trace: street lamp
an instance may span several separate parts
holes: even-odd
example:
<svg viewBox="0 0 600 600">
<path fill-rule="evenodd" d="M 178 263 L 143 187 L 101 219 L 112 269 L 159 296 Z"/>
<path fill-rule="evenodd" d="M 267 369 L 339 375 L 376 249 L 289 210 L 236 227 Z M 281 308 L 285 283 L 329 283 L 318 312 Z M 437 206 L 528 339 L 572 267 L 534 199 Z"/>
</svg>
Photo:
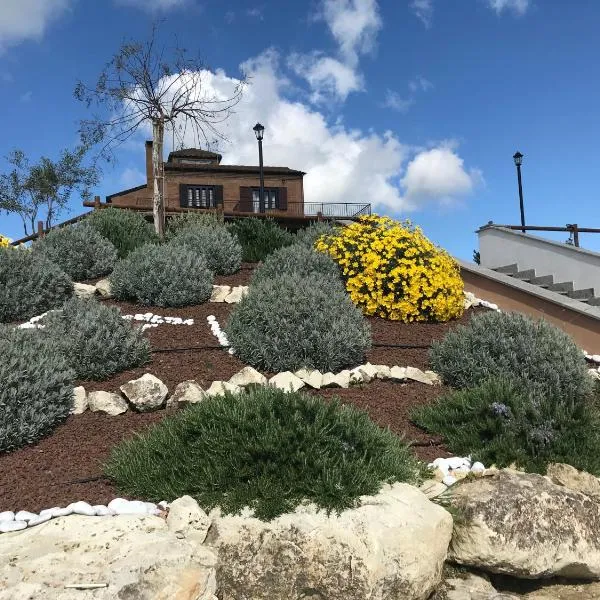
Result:
<svg viewBox="0 0 600 600">
<path fill-rule="evenodd" d="M 523 159 L 523 155 L 518 150 L 513 156 L 514 162 L 517 168 L 518 182 L 520 205 L 521 224 L 523 233 L 526 233 L 525 226 L 525 222 L 524 207 L 522 185 L 521 167 Z"/>
<path fill-rule="evenodd" d="M 264 177 L 263 160 L 262 143 L 264 132 L 264 126 L 258 122 L 253 128 L 255 134 L 258 141 L 259 157 L 259 172 L 260 176 L 259 197 L 259 210 L 261 213 L 265 212 L 264 205 Z"/>
</svg>

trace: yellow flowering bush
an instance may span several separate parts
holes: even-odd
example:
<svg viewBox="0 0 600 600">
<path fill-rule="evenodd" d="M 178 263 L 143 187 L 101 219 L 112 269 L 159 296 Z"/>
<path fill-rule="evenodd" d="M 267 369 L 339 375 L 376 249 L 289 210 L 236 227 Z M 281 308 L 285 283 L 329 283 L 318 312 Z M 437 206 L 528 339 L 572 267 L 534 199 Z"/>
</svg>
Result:
<svg viewBox="0 0 600 600">
<path fill-rule="evenodd" d="M 463 284 L 458 265 L 447 252 L 436 246 L 425 236 L 420 228 L 412 226 L 409 221 L 399 222 L 387 217 L 373 215 L 363 217 L 336 233 L 323 235 L 315 243 L 315 249 L 330 256 L 340 265 L 346 284 L 346 288 L 353 302 L 368 315 L 376 315 L 387 319 L 407 322 L 420 321 L 447 321 L 461 316 L 464 309 L 464 299 Z"/>
<path fill-rule="evenodd" d="M 8 238 L 0 234 L 0 248 L 6 248 L 10 247 L 10 242 L 11 242 L 10 238 Z"/>
</svg>

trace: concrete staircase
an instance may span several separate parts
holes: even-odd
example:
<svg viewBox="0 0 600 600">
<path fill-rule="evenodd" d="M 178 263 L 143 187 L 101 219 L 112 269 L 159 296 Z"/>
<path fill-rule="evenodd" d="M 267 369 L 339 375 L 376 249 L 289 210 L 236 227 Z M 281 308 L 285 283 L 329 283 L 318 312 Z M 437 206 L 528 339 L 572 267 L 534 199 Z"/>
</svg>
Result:
<svg viewBox="0 0 600 600">
<path fill-rule="evenodd" d="M 511 264 L 493 269 L 495 271 L 507 275 L 524 282 L 570 298 L 576 300 L 584 302 L 592 306 L 600 306 L 600 297 L 595 295 L 594 288 L 574 289 L 573 281 L 555 282 L 553 275 L 544 275 L 538 276 L 534 268 L 520 271 L 517 264 Z"/>
</svg>

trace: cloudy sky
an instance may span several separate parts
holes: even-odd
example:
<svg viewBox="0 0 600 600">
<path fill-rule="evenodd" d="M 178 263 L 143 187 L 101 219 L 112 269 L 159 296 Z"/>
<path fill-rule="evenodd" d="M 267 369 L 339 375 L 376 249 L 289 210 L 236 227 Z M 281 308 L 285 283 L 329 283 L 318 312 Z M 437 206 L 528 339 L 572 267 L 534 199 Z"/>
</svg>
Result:
<svg viewBox="0 0 600 600">
<path fill-rule="evenodd" d="M 437 243 L 468 260 L 477 244 L 474 230 L 485 222 L 517 223 L 519 219 L 517 185 L 512 155 L 517 149 L 525 154 L 523 171 L 526 217 L 530 224 L 600 226 L 596 192 L 599 86 L 595 73 L 600 44 L 600 3 L 588 0 L 398 0 L 217 1 L 204 0 L 3 0 L 0 18 L 0 157 L 19 147 L 34 159 L 41 155 L 56 157 L 61 148 L 75 145 L 79 119 L 86 116 L 86 108 L 72 98 L 77 79 L 91 84 L 124 39 L 147 39 L 153 22 L 160 22 L 160 39 L 168 46 L 177 41 L 205 61 L 204 87 L 224 95 L 245 75 L 251 83 L 224 131 L 229 141 L 220 145 L 226 163 L 253 164 L 258 158 L 252 127 L 257 120 L 266 126 L 264 146 L 265 163 L 306 170 L 305 195 L 308 202 L 370 202 L 376 212 L 413 220 Z M 143 131 L 119 151 L 115 167 L 105 167 L 101 184 L 94 192 L 103 196 L 144 182 Z M 21 235 L 19 220 L 0 214 L 0 232 L 16 238 Z M 583 246 L 600 250 L 600 241 L 583 235 Z M 74 197 L 69 216 L 82 212 L 80 200 Z"/>
</svg>

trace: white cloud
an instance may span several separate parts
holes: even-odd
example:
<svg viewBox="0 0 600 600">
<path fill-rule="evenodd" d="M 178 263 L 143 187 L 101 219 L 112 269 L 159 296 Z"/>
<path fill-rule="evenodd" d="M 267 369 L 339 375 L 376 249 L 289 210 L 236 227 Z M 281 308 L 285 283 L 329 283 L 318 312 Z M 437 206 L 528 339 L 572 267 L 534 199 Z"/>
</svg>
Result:
<svg viewBox="0 0 600 600">
<path fill-rule="evenodd" d="M 525 15 L 530 6 L 530 0 L 487 0 L 489 5 L 497 14 L 501 14 L 505 10 L 509 10 L 519 16 Z"/>
<path fill-rule="evenodd" d="M 20 96 L 20 102 L 24 103 L 28 103 L 31 101 L 32 97 L 32 91 L 27 91 Z"/>
<path fill-rule="evenodd" d="M 447 203 L 449 198 L 469 193 L 476 185 L 474 174 L 467 172 L 457 151 L 446 144 L 440 148 L 417 150 L 402 142 L 390 130 L 382 133 L 346 127 L 341 119 L 332 123 L 318 110 L 289 96 L 293 91 L 281 70 L 277 52 L 270 50 L 242 64 L 242 69 L 252 81 L 231 117 L 221 127 L 228 140 L 218 149 L 224 154 L 223 163 L 236 164 L 257 164 L 257 146 L 252 127 L 258 120 L 265 126 L 264 149 L 265 164 L 284 166 L 305 171 L 305 202 L 344 202 L 371 203 L 374 210 L 391 214 L 417 208 L 428 202 Z M 215 72 L 203 72 L 202 94 L 223 99 L 229 97 L 238 81 L 220 70 Z M 192 146 L 196 143 L 188 133 L 183 145 Z"/>
<path fill-rule="evenodd" d="M 433 0 L 412 0 L 410 7 L 417 17 L 422 21 L 426 28 L 430 28 L 432 24 L 433 14 Z"/>
<path fill-rule="evenodd" d="M 189 0 L 115 0 L 119 4 L 131 6 L 145 10 L 148 12 L 159 12 L 181 7 L 187 4 Z"/>
<path fill-rule="evenodd" d="M 50 23 L 60 17 L 72 4 L 72 0 L 3 0 L 0 10 L 0 51 L 26 40 L 38 40 L 42 37 Z"/>
<path fill-rule="evenodd" d="M 264 20 L 263 12 L 263 8 L 261 7 L 252 7 L 254 8 L 247 9 L 246 12 L 247 16 L 257 19 L 261 21 Z"/>
<path fill-rule="evenodd" d="M 386 92 L 385 99 L 382 105 L 385 108 L 390 108 L 399 112 L 403 113 L 407 112 L 409 108 L 413 105 L 415 101 L 413 97 L 403 98 L 398 93 L 388 89 Z"/>
<path fill-rule="evenodd" d="M 427 91 L 433 88 L 433 83 L 421 76 L 420 76 L 410 81 L 408 85 L 411 92 L 415 93 L 419 91 Z"/>
</svg>

